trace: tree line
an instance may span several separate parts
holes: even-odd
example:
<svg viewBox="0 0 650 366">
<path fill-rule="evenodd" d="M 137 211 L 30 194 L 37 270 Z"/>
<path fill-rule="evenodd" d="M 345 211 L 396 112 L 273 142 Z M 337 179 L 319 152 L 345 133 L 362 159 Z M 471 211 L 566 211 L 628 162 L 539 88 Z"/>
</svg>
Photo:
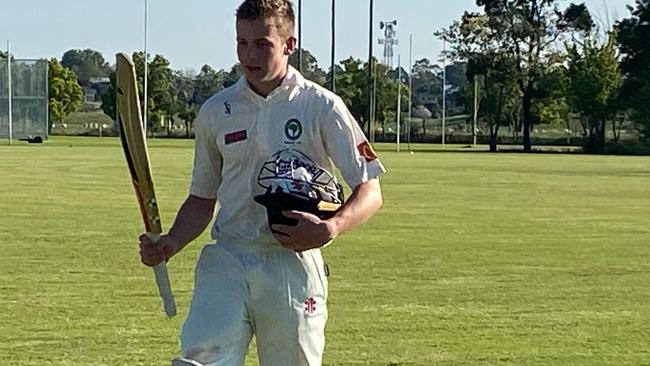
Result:
<svg viewBox="0 0 650 366">
<path fill-rule="evenodd" d="M 575 117 L 581 125 L 585 151 L 602 152 L 607 148 L 606 129 L 611 126 L 612 141 L 616 142 L 620 134 L 617 124 L 624 120 L 630 120 L 644 141 L 650 131 L 649 119 L 643 102 L 650 98 L 650 67 L 647 61 L 650 48 L 648 21 L 650 17 L 649 0 L 636 0 L 636 7 L 629 6 L 630 16 L 612 25 L 603 24 L 597 25 L 585 4 L 572 4 L 561 10 L 559 0 L 475 0 L 482 11 L 474 13 L 467 12 L 450 26 L 437 33 L 450 42 L 453 56 L 467 62 L 467 78 L 474 82 L 481 97 L 477 112 L 490 126 L 490 148 L 495 150 L 499 127 L 514 124 L 521 135 L 524 151 L 531 151 L 531 132 L 537 123 L 565 123 Z"/>
<path fill-rule="evenodd" d="M 650 132 L 650 25 L 650 0 L 637 0 L 635 7 L 629 6 L 630 15 L 612 25 L 597 25 L 585 4 L 560 6 L 561 0 L 475 0 L 480 12 L 467 12 L 458 20 L 436 33 L 450 44 L 449 56 L 453 62 L 446 67 L 447 110 L 452 114 L 476 114 L 488 130 L 491 149 L 496 151 L 500 129 L 507 125 L 526 152 L 532 149 L 531 135 L 539 124 L 569 125 L 570 120 L 579 120 L 585 151 L 602 152 L 619 138 L 621 121 L 630 122 L 644 141 Z M 442 68 L 427 58 L 417 60 L 405 71 L 392 69 L 373 60 L 375 78 L 369 77 L 369 62 L 351 57 L 337 63 L 334 70 L 323 70 L 309 50 L 303 50 L 302 69 L 305 77 L 330 89 L 334 73 L 336 90 L 362 125 L 369 123 L 369 93 L 376 93 L 376 119 L 381 133 L 385 132 L 384 123 L 396 120 L 398 82 L 402 84 L 402 107 L 409 108 L 408 92 L 409 76 L 412 86 L 412 110 L 417 118 L 438 117 L 441 112 Z M 242 74 L 238 64 L 218 71 L 206 64 L 197 72 L 173 70 L 165 56 L 156 55 L 148 61 L 148 93 L 147 112 L 150 132 L 162 129 L 160 121 L 182 121 L 188 134 L 201 104 L 214 93 L 235 83 Z M 83 102 L 74 86 L 87 85 L 92 77 L 109 77 L 114 87 L 115 69 L 96 50 L 68 50 L 60 60 L 50 59 L 50 120 L 59 121 Z M 112 86 L 102 96 L 102 111 L 115 120 L 115 92 Z M 140 51 L 132 54 L 141 94 L 143 90 L 144 58 Z M 299 56 L 297 51 L 290 58 L 290 63 L 298 69 Z M 407 133 L 426 133 L 423 126 Z"/>
</svg>

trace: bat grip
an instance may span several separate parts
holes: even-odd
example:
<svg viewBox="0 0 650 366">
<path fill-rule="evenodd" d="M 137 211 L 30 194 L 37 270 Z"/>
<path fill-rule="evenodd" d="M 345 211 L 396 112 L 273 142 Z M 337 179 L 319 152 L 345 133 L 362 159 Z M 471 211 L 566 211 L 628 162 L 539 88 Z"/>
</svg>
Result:
<svg viewBox="0 0 650 366">
<path fill-rule="evenodd" d="M 170 318 L 176 315 L 176 307 L 167 270 L 166 263 L 163 262 L 153 267 L 153 268 L 159 293 L 163 301 L 163 304 L 166 315 Z M 147 237 L 156 243 L 161 235 L 153 233 L 146 233 Z"/>
</svg>

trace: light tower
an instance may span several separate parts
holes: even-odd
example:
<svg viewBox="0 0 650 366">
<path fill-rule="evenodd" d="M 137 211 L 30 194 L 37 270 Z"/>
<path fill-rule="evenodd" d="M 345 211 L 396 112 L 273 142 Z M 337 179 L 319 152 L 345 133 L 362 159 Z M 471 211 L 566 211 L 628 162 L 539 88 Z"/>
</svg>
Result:
<svg viewBox="0 0 650 366">
<path fill-rule="evenodd" d="M 384 45 L 384 58 L 383 62 L 388 68 L 393 69 L 393 59 L 394 55 L 393 46 L 398 45 L 398 40 L 396 36 L 396 29 L 397 23 L 396 19 L 391 21 L 380 21 L 380 29 L 384 29 L 384 38 L 379 38 L 379 44 Z"/>
</svg>

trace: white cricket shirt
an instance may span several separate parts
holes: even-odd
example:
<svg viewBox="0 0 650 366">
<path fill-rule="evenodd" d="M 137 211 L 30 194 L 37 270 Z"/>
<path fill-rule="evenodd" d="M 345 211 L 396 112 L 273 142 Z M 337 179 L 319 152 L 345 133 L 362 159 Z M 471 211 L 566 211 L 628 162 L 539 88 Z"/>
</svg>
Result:
<svg viewBox="0 0 650 366">
<path fill-rule="evenodd" d="M 372 150 L 359 126 L 341 99 L 333 93 L 306 79 L 296 70 L 289 65 L 288 73 L 281 85 L 265 98 L 252 91 L 243 75 L 236 84 L 216 94 L 203 104 L 195 122 L 196 141 L 194 167 L 190 194 L 203 198 L 218 198 L 219 209 L 212 231 L 213 240 L 237 243 L 262 243 L 277 244 L 268 227 L 266 208 L 252 200 L 254 196 L 264 193 L 264 189 L 257 183 L 257 178 L 264 163 L 276 152 L 289 148 L 301 151 L 320 167 L 334 174 L 333 167 L 338 168 L 347 184 L 352 188 L 385 172 L 384 168 Z"/>
</svg>

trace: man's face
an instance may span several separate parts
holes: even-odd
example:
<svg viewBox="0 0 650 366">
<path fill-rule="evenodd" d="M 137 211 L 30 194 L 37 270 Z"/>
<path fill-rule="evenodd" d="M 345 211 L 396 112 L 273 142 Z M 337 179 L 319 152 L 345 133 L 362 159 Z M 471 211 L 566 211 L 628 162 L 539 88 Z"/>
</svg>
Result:
<svg viewBox="0 0 650 366">
<path fill-rule="evenodd" d="M 266 84 L 277 82 L 286 72 L 288 57 L 293 52 L 295 45 L 295 38 L 282 36 L 277 26 L 275 18 L 247 20 L 238 20 L 236 24 L 237 40 L 237 52 L 240 64 L 247 79 L 255 88 L 263 89 Z"/>
</svg>

